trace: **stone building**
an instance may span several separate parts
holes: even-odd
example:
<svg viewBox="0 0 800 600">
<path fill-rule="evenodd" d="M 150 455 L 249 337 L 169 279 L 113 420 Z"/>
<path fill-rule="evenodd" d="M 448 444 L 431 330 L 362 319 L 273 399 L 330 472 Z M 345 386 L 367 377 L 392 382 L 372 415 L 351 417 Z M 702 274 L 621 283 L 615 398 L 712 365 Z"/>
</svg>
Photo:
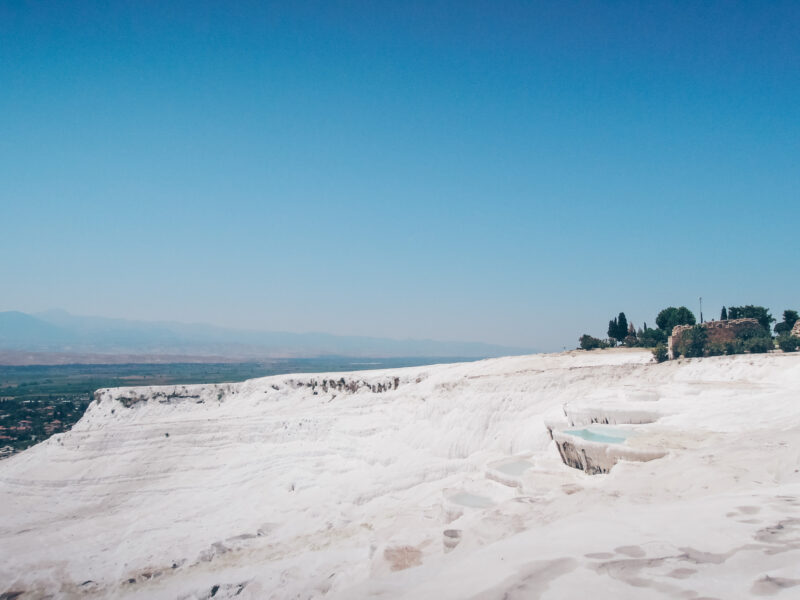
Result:
<svg viewBox="0 0 800 600">
<path fill-rule="evenodd" d="M 706 330 L 707 338 L 707 343 L 711 344 L 716 343 L 722 344 L 733 341 L 743 333 L 747 331 L 751 331 L 755 328 L 762 328 L 757 320 L 753 318 L 741 318 L 735 319 L 705 322 L 700 325 Z M 678 325 L 673 328 L 672 334 L 669 338 L 668 343 L 669 359 L 676 358 L 674 349 L 679 347 L 683 336 L 687 331 L 692 329 L 692 325 Z"/>
<path fill-rule="evenodd" d="M 798 320 L 794 325 L 791 331 L 791 335 L 800 338 L 800 320 Z"/>
</svg>

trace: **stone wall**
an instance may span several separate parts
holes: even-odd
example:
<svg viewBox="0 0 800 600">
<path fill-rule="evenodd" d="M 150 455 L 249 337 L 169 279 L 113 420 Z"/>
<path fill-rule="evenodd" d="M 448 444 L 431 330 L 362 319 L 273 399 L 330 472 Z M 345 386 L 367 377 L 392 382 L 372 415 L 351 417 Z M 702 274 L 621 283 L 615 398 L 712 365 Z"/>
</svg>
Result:
<svg viewBox="0 0 800 600">
<path fill-rule="evenodd" d="M 761 327 L 758 321 L 753 318 L 735 319 L 706 322 L 700 325 L 706 330 L 707 336 L 707 343 L 723 343 L 731 342 L 742 333 L 755 327 Z M 668 347 L 670 359 L 676 358 L 674 354 L 674 349 L 680 346 L 680 343 L 684 334 L 694 326 L 688 325 L 678 325 L 673 328 L 672 334 L 669 338 Z"/>
<path fill-rule="evenodd" d="M 791 331 L 791 335 L 800 338 L 800 320 L 798 320 L 794 325 Z"/>
</svg>

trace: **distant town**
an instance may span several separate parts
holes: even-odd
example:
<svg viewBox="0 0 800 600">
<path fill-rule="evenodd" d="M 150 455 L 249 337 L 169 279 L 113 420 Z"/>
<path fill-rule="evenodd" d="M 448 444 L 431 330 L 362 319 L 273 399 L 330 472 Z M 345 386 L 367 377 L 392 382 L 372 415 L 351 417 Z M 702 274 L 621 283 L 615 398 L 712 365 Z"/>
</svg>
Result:
<svg viewBox="0 0 800 600">
<path fill-rule="evenodd" d="M 19 400 L 14 396 L 0 396 L 0 459 L 5 458 L 53 435 L 67 430 L 82 416 L 91 400 L 90 393 L 57 396 L 46 399 L 25 399 Z"/>
</svg>

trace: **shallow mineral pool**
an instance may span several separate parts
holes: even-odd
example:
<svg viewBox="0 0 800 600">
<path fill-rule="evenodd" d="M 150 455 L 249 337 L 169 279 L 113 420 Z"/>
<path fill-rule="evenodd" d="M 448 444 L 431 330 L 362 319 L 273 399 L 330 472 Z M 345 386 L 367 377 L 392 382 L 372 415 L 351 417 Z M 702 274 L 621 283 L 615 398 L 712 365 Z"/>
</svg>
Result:
<svg viewBox="0 0 800 600">
<path fill-rule="evenodd" d="M 460 492 L 448 497 L 450 498 L 447 499 L 456 504 L 467 507 L 478 508 L 486 508 L 493 505 L 493 502 L 489 498 L 479 495 L 466 492 Z"/>
<path fill-rule="evenodd" d="M 513 461 L 507 462 L 500 464 L 494 465 L 493 468 L 498 471 L 507 475 L 518 477 L 522 475 L 525 471 L 534 466 L 532 463 L 526 460 L 515 460 Z"/>
<path fill-rule="evenodd" d="M 587 428 L 578 429 L 570 429 L 564 430 L 564 433 L 578 437 L 588 441 L 614 444 L 623 443 L 633 433 L 622 429 L 598 428 Z"/>
</svg>

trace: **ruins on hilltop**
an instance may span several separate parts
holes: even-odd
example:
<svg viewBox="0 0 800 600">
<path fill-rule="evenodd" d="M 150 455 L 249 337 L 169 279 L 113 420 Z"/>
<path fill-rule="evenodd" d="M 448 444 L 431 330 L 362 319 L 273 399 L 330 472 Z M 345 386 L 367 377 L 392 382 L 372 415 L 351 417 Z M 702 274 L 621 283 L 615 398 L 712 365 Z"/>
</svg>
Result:
<svg viewBox="0 0 800 600">
<path fill-rule="evenodd" d="M 727 320 L 711 321 L 700 324 L 705 330 L 707 335 L 707 343 L 717 343 L 721 344 L 732 342 L 743 333 L 756 327 L 761 327 L 757 319 L 753 318 L 728 319 Z M 672 334 L 668 340 L 668 350 L 670 359 L 676 358 L 674 351 L 675 348 L 680 347 L 680 343 L 686 332 L 692 329 L 695 325 L 678 325 L 673 328 Z M 794 330 L 798 328 L 796 323 L 792 333 L 796 335 L 800 334 L 800 329 L 797 334 Z"/>
</svg>

